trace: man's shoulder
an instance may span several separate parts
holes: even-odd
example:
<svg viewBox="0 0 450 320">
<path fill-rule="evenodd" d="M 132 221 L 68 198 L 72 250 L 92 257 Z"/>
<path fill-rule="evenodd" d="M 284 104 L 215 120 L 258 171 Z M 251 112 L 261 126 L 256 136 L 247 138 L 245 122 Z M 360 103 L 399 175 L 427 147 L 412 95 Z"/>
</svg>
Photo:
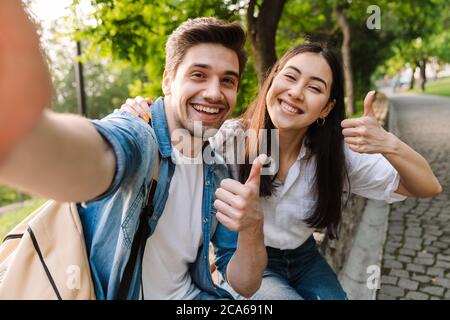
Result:
<svg viewBox="0 0 450 320">
<path fill-rule="evenodd" d="M 114 146 L 114 142 L 140 149 L 141 152 L 148 152 L 149 146 L 152 150 L 157 144 L 156 136 L 152 127 L 147 123 L 136 116 L 125 111 L 117 111 L 107 116 L 100 120 L 91 120 L 97 130 L 101 134 Z"/>
<path fill-rule="evenodd" d="M 152 127 L 147 123 L 136 116 L 124 111 L 120 111 L 109 115 L 101 120 L 92 120 L 93 125 L 113 149 L 116 159 L 116 173 L 110 191 L 113 191 L 125 184 L 132 183 L 136 183 L 135 179 L 140 179 L 139 177 L 149 175 L 151 171 L 159 149 L 155 133 Z"/>
<path fill-rule="evenodd" d="M 99 120 L 92 120 L 93 124 L 98 124 L 112 128 L 116 128 L 125 133 L 130 132 L 139 133 L 138 137 L 141 137 L 141 135 L 145 135 L 154 134 L 153 129 L 150 125 L 140 118 L 126 111 L 117 111 L 110 114 Z"/>
</svg>

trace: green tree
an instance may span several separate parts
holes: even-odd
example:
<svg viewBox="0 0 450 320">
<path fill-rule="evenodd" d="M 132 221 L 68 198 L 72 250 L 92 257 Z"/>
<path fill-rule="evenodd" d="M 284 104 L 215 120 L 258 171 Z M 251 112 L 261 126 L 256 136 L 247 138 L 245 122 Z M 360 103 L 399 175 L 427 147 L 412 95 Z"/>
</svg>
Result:
<svg viewBox="0 0 450 320">
<path fill-rule="evenodd" d="M 81 58 L 84 65 L 84 76 L 87 110 L 87 116 L 90 118 L 102 118 L 120 106 L 130 94 L 130 89 L 132 89 L 133 81 L 137 78 L 143 78 L 145 74 L 136 70 L 129 65 L 123 64 L 119 62 L 114 62 L 107 58 L 103 58 L 97 61 L 90 61 L 85 58 Z M 75 78 L 75 64 L 78 60 L 76 55 L 75 42 L 67 36 L 69 32 L 64 20 L 55 20 L 52 25 L 45 40 L 44 45 L 49 53 L 48 58 L 55 92 L 52 107 L 55 111 L 77 113 L 77 90 Z M 83 40 L 84 43 L 89 40 Z"/>
<path fill-rule="evenodd" d="M 449 3 L 445 0 L 419 0 L 403 1 L 397 0 L 389 3 L 388 9 L 396 13 L 391 18 L 391 28 L 395 36 L 395 40 L 392 45 L 392 50 L 394 54 L 391 59 L 398 61 L 402 60 L 409 64 L 413 69 L 413 73 L 410 84 L 411 88 L 414 86 L 414 72 L 416 68 L 420 68 L 420 74 L 421 80 L 420 87 L 424 92 L 426 83 L 426 67 L 431 57 L 436 57 L 444 62 L 449 60 L 447 54 L 449 47 L 448 43 L 449 37 L 448 29 L 450 24 Z M 393 62 L 387 62 L 392 68 Z"/>
<path fill-rule="evenodd" d="M 436 23 L 425 24 L 425 31 L 420 29 L 425 18 L 444 11 L 445 0 L 379 0 L 376 4 L 381 11 L 381 29 L 370 30 L 367 26 L 367 21 L 370 15 L 367 11 L 373 1 L 329 0 L 322 1 L 304 0 L 250 0 L 246 1 L 232 0 L 217 1 L 207 0 L 171 0 L 162 2 L 151 0 L 90 0 L 95 10 L 83 32 L 78 33 L 79 38 L 88 39 L 91 43 L 88 53 L 89 57 L 111 57 L 113 61 L 121 61 L 146 74 L 131 84 L 131 94 L 148 95 L 154 97 L 161 94 L 161 78 L 164 67 L 164 44 L 168 36 L 177 25 L 189 18 L 200 16 L 213 16 L 224 19 L 242 21 L 248 30 L 248 48 L 250 52 L 249 67 L 244 74 L 235 115 L 241 112 L 255 94 L 258 81 L 261 82 L 268 69 L 286 49 L 307 40 L 325 41 L 341 48 L 341 56 L 345 71 L 347 100 L 347 114 L 355 112 L 354 101 L 362 99 L 364 94 L 371 86 L 372 76 L 379 65 L 396 53 L 401 46 L 399 41 L 412 40 L 425 33 L 435 30 Z"/>
<path fill-rule="evenodd" d="M 243 78 L 238 99 L 238 106 L 233 114 L 238 115 L 253 98 L 257 89 L 258 80 L 262 80 L 266 72 L 276 60 L 280 48 L 285 49 L 295 43 L 301 42 L 299 35 L 292 37 L 293 43 L 282 42 L 282 46 L 277 46 L 275 39 L 280 39 L 278 28 L 282 16 L 286 15 L 291 22 L 289 26 L 294 28 L 317 25 L 317 17 L 312 14 L 313 8 L 312 1 L 262 0 L 248 1 L 230 0 L 218 1 L 172 0 L 168 1 L 136 0 L 92 0 L 91 2 L 95 9 L 91 20 L 96 21 L 83 27 L 83 31 L 78 33 L 78 39 L 89 39 L 91 45 L 87 51 L 88 57 L 111 57 L 116 61 L 123 61 L 134 67 L 145 71 L 146 78 L 136 80 L 131 86 L 131 95 L 137 94 L 153 96 L 161 95 L 161 77 L 164 67 L 164 45 L 168 36 L 176 26 L 187 19 L 202 16 L 212 16 L 229 20 L 241 20 L 248 30 L 248 43 L 247 47 L 251 53 L 248 66 Z M 284 24 L 281 33 L 287 33 L 290 27 Z M 293 15 L 308 17 L 300 22 Z M 324 15 L 318 15 L 319 20 L 324 20 Z M 79 1 L 74 1 L 75 7 Z"/>
</svg>

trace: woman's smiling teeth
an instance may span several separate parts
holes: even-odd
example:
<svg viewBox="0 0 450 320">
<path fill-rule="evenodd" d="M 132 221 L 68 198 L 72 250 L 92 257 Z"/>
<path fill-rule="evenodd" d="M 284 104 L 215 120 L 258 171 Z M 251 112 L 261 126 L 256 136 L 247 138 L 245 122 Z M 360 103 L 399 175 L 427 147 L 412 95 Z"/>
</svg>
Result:
<svg viewBox="0 0 450 320">
<path fill-rule="evenodd" d="M 289 112 L 298 114 L 302 113 L 300 109 L 293 107 L 284 101 L 282 100 L 280 100 L 280 106 L 285 110 Z"/>
<path fill-rule="evenodd" d="M 204 107 L 206 106 L 197 105 L 193 104 L 195 105 L 192 105 L 195 110 L 208 113 L 211 114 L 216 114 L 220 112 L 220 108 Z"/>
</svg>

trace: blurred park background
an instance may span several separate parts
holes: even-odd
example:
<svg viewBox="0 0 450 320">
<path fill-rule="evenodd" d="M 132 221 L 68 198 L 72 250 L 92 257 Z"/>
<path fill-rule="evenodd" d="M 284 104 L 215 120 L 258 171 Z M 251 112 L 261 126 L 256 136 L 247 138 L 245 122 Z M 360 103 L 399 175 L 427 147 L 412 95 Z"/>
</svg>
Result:
<svg viewBox="0 0 450 320">
<path fill-rule="evenodd" d="M 307 41 L 324 42 L 336 50 L 344 66 L 347 116 L 355 117 L 362 115 L 362 101 L 367 91 L 376 88 L 389 94 L 400 93 L 450 96 L 450 1 L 444 0 L 205 0 L 22 0 L 32 18 L 36 22 L 51 71 L 55 90 L 53 109 L 62 112 L 82 113 L 90 118 L 101 118 L 120 106 L 126 98 L 138 95 L 154 98 L 162 94 L 161 83 L 164 65 L 164 45 L 169 33 L 186 19 L 201 16 L 212 16 L 230 20 L 239 20 L 248 32 L 247 43 L 249 62 L 241 84 L 238 102 L 232 116 L 238 116 L 251 102 L 265 73 L 276 60 L 289 48 Z M 5 186 L 0 186 L 0 238 L 32 211 L 42 204 L 45 200 L 20 193 Z"/>
</svg>

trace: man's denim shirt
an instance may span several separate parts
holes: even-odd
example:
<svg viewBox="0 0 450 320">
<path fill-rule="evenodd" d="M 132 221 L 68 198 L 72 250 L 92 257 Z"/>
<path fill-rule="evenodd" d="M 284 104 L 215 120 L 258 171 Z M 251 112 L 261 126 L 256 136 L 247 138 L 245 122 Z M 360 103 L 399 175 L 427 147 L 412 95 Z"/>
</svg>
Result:
<svg viewBox="0 0 450 320">
<path fill-rule="evenodd" d="M 150 221 L 151 235 L 153 233 L 167 201 L 170 183 L 176 166 L 171 160 L 172 146 L 165 113 L 163 99 L 159 98 L 151 107 L 152 123 L 151 127 L 136 116 L 124 111 L 115 112 L 101 120 L 93 120 L 94 125 L 98 131 L 111 145 L 115 153 L 117 165 L 114 180 L 107 192 L 98 198 L 78 206 L 83 227 L 95 290 L 97 299 L 116 299 L 121 279 L 130 253 L 132 241 L 138 226 L 140 212 L 144 206 L 148 185 L 152 177 L 158 148 L 161 155 L 158 182 L 153 200 L 154 214 Z M 222 179 L 229 177 L 226 165 L 212 150 L 211 154 L 217 163 L 204 163 L 202 218 L 203 244 L 199 249 L 196 261 L 189 266 L 190 273 L 194 283 L 210 298 L 212 294 L 218 298 L 233 298 L 228 292 L 214 284 L 210 273 L 209 254 L 209 245 L 210 239 L 215 247 L 215 263 L 220 273 L 225 274 L 227 265 L 236 247 L 237 234 L 229 230 L 217 221 L 213 204 L 215 200 L 214 192 Z M 142 262 L 138 260 L 128 295 L 128 299 L 139 299 L 140 289 L 140 275 L 142 271 Z M 184 209 L 180 206 L 180 215 Z"/>
</svg>

